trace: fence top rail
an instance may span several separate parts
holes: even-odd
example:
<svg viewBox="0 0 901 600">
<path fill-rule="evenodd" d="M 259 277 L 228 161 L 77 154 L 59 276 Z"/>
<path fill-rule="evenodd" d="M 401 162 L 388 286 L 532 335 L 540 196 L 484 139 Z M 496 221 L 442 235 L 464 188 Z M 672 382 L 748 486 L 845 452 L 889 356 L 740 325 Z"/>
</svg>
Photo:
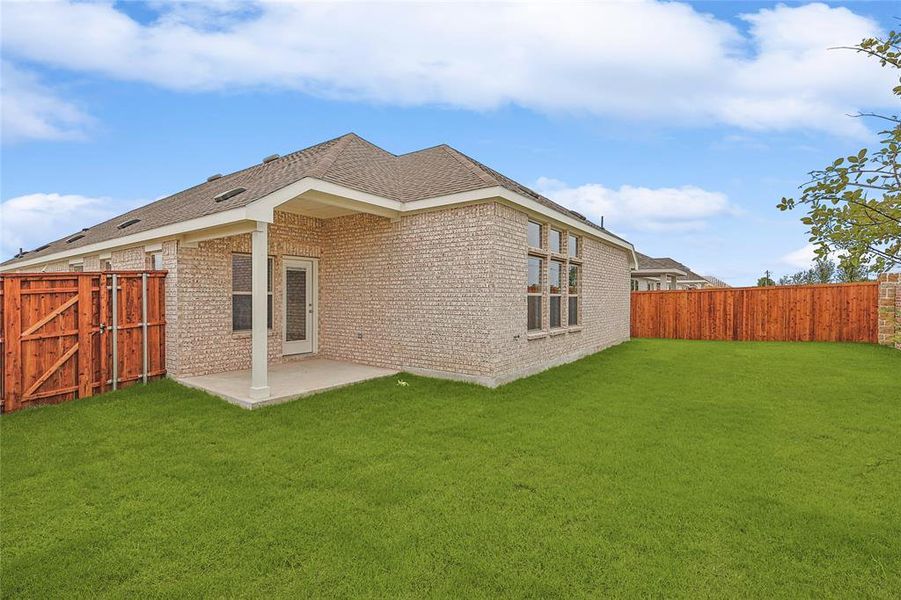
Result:
<svg viewBox="0 0 901 600">
<path fill-rule="evenodd" d="M 867 286 L 877 286 L 879 282 L 874 280 L 844 283 L 813 284 L 793 285 L 757 286 L 735 287 L 713 287 L 692 289 L 670 290 L 650 290 L 632 291 L 633 294 L 686 293 L 709 292 L 721 291 L 749 290 L 795 289 L 824 288 L 852 287 Z"/>
<path fill-rule="evenodd" d="M 30 278 L 57 279 L 69 279 L 81 276 L 117 275 L 122 276 L 140 276 L 147 272 L 149 277 L 166 277 L 168 270 L 111 270 L 109 271 L 71 271 L 49 272 L 12 272 L 0 273 L 0 279 L 5 278 Z"/>
</svg>

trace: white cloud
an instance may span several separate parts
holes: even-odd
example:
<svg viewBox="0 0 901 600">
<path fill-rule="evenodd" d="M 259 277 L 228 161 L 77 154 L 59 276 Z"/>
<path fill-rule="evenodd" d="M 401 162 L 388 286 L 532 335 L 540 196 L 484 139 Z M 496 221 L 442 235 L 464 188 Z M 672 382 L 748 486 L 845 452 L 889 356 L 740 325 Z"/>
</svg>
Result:
<svg viewBox="0 0 901 600">
<path fill-rule="evenodd" d="M 4 141 L 10 142 L 27 139 L 77 139 L 83 135 L 83 129 L 92 119 L 72 104 L 64 100 L 39 82 L 33 74 L 20 70 L 4 59 L 0 68 L 2 72 L 0 79 L 0 113 L 2 120 L 0 127 Z"/>
<path fill-rule="evenodd" d="M 562 111 L 680 123 L 723 124 L 755 130 L 817 129 L 852 135 L 865 134 L 862 123 L 843 116 L 858 109 L 893 105 L 891 72 L 852 52 L 826 50 L 831 46 L 850 44 L 879 31 L 877 24 L 844 8 L 832 8 L 821 4 L 765 9 L 744 16 L 751 28 L 747 36 L 725 21 L 703 14 L 684 4 L 648 1 L 629 3 L 354 3 L 156 4 L 160 18 L 148 24 L 137 23 L 110 3 L 11 3 L 4 6 L 3 48 L 12 55 L 58 67 L 93 72 L 124 80 L 147 82 L 175 90 L 226 90 L 245 87 L 278 87 L 325 96 L 406 105 L 435 104 L 485 110 L 511 103 L 541 111 Z"/>
<path fill-rule="evenodd" d="M 790 267 L 800 270 L 812 267 L 817 257 L 815 253 L 816 246 L 812 243 L 808 243 L 807 245 L 786 254 L 779 258 L 779 262 Z M 827 256 L 830 260 L 837 261 L 846 254 L 842 251 L 831 251 Z"/>
<path fill-rule="evenodd" d="M 607 227 L 617 232 L 640 231 L 665 231 L 669 233 L 701 230 L 706 228 L 711 218 L 740 214 L 738 208 L 730 204 L 726 195 L 718 192 L 711 192 L 695 186 L 660 188 L 637 187 L 626 185 L 613 189 L 594 183 L 571 187 L 560 181 L 541 177 L 536 184 L 536 189 L 550 198 L 599 222 L 602 215 Z"/>
<path fill-rule="evenodd" d="M 784 255 L 780 258 L 780 262 L 788 266 L 800 269 L 806 269 L 810 267 L 816 258 L 815 251 L 815 247 L 812 243 Z"/>
<path fill-rule="evenodd" d="M 60 238 L 83 227 L 91 226 L 109 219 L 138 204 L 134 202 L 115 202 L 105 198 L 97 198 L 71 194 L 45 193 L 35 193 L 12 198 L 0 203 L 0 252 L 5 259 L 17 253 L 20 247 L 28 250 L 33 249 L 43 243 Z"/>
</svg>

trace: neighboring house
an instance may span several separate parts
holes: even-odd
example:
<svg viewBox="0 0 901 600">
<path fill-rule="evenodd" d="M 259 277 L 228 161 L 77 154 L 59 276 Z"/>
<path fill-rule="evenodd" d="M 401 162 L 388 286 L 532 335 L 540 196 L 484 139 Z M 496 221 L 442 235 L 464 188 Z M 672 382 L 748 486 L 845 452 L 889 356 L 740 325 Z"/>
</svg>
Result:
<svg viewBox="0 0 901 600">
<path fill-rule="evenodd" d="M 659 290 L 694 289 L 709 287 L 714 287 L 710 280 L 694 272 L 687 266 L 671 258 L 655 258 L 636 252 L 639 265 L 631 271 L 631 290 L 636 291 Z"/>
<path fill-rule="evenodd" d="M 733 287 L 728 284 L 722 280 L 714 276 L 704 276 L 704 279 L 710 284 L 709 287 L 722 288 L 726 288 Z"/>
<path fill-rule="evenodd" d="M 312 355 L 495 385 L 592 353 L 629 338 L 629 270 L 637 264 L 631 243 L 445 145 L 396 156 L 351 133 L 282 157 L 268 157 L 261 163 L 225 176 L 215 175 L 198 185 L 21 255 L 1 266 L 6 271 L 167 268 L 166 308 L 167 318 L 166 356 L 169 375 L 179 377 L 252 368 L 249 397 L 268 398 L 268 365 Z"/>
</svg>

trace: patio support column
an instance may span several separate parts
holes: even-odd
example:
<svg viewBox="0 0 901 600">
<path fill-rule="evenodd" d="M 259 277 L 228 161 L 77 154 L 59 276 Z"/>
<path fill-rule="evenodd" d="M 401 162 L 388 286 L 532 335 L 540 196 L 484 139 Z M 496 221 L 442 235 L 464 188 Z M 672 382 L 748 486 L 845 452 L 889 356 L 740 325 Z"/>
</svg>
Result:
<svg viewBox="0 0 901 600">
<path fill-rule="evenodd" d="M 662 290 L 666 290 L 670 289 L 669 284 L 669 277 L 665 274 L 661 274 L 659 278 L 660 280 L 660 289 Z"/>
<path fill-rule="evenodd" d="M 269 398 L 270 392 L 268 377 L 267 290 L 268 256 L 268 223 L 261 221 L 257 221 L 255 230 L 251 232 L 252 252 L 251 294 L 252 300 L 252 357 L 251 386 L 249 392 L 250 398 L 256 400 Z"/>
</svg>

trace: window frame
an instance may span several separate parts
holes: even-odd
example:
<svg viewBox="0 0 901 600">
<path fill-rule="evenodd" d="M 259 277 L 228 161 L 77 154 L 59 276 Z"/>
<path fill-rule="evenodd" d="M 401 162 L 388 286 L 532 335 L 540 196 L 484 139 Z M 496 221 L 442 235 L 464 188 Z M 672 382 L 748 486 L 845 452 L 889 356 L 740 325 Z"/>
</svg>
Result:
<svg viewBox="0 0 901 600">
<path fill-rule="evenodd" d="M 543 317 L 544 307 L 544 293 L 546 280 L 545 269 L 545 265 L 546 261 L 544 257 L 529 254 L 527 257 L 527 316 L 526 321 L 527 329 L 527 333 L 536 333 L 544 330 L 544 321 Z M 529 319 L 532 302 L 533 297 L 539 298 L 536 322 L 538 327 L 529 328 Z M 531 269 L 531 261 L 538 261 L 538 276 L 537 291 L 532 289 L 532 284 L 529 283 L 529 276 Z"/>
<path fill-rule="evenodd" d="M 548 238 L 547 245 L 550 252 L 558 255 L 563 254 L 563 247 L 564 233 L 562 230 L 552 227 L 548 227 Z M 554 248 L 552 242 L 553 234 L 556 234 L 557 240 L 556 248 Z"/>
<path fill-rule="evenodd" d="M 545 224 L 535 220 L 529 219 L 527 226 L 527 247 L 534 249 L 544 249 L 545 240 L 544 239 Z M 538 245 L 532 245 L 530 237 L 531 237 L 529 229 L 533 225 L 538 225 Z"/>
<path fill-rule="evenodd" d="M 567 268 L 567 327 L 578 327 L 582 325 L 581 313 L 582 305 L 582 269 L 581 265 L 574 263 L 568 263 Z M 576 310 L 572 311 L 570 299 L 576 299 Z M 576 274 L 576 281 L 574 286 L 572 284 L 572 274 L 574 270 Z M 575 321 L 573 321 L 573 312 L 575 313 Z M 572 291 L 575 286 L 575 293 Z"/>
<path fill-rule="evenodd" d="M 581 259 L 582 242 L 581 237 L 576 235 L 571 232 L 567 232 L 567 256 L 571 259 Z"/>
<path fill-rule="evenodd" d="M 234 259 L 238 256 L 251 257 L 251 253 L 237 252 L 231 252 L 230 271 L 231 325 L 230 329 L 233 334 L 243 334 L 252 331 L 252 316 L 249 328 L 236 329 L 234 317 L 234 296 L 238 295 L 247 296 L 252 296 L 252 289 L 249 291 L 235 291 L 234 286 Z M 271 332 L 274 328 L 274 277 L 275 261 L 274 256 L 270 255 L 267 258 L 267 330 Z"/>
<path fill-rule="evenodd" d="M 563 322 L 563 298 L 565 295 L 564 278 L 564 274 L 567 270 L 567 265 L 565 261 L 554 259 L 548 262 L 548 271 L 547 282 L 549 318 L 548 319 L 548 326 L 549 330 L 555 330 L 564 327 Z M 557 265 L 559 269 L 556 283 L 557 292 L 553 291 L 552 286 L 551 264 Z M 557 324 L 554 324 L 554 302 L 555 298 L 557 301 L 557 308 L 556 312 Z"/>
<path fill-rule="evenodd" d="M 157 251 L 155 252 L 149 252 L 145 253 L 145 265 L 147 270 L 163 270 L 163 256 L 161 251 Z M 159 266 L 156 265 L 157 257 L 159 261 Z"/>
</svg>

